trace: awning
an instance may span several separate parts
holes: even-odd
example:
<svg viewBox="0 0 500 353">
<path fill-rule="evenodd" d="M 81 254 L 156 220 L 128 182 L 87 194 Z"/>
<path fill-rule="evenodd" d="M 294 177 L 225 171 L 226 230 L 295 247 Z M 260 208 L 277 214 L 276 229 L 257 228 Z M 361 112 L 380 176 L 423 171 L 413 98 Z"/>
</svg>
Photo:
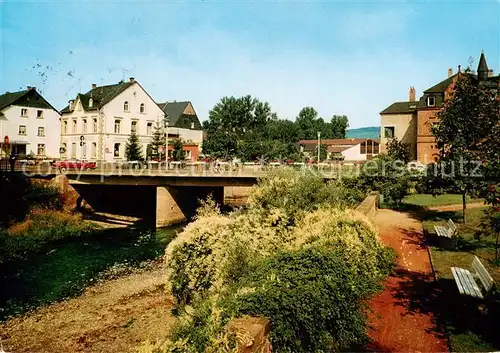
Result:
<svg viewBox="0 0 500 353">
<path fill-rule="evenodd" d="M 28 141 L 12 140 L 10 140 L 9 143 L 9 145 L 26 145 L 31 143 Z M 0 141 L 2 143 L 3 145 L 3 141 Z"/>
</svg>

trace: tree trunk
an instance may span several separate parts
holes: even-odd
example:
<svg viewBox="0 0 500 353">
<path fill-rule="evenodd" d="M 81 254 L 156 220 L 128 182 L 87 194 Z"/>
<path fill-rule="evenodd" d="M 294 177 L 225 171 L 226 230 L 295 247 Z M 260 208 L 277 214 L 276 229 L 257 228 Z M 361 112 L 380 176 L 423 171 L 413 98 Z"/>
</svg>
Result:
<svg viewBox="0 0 500 353">
<path fill-rule="evenodd" d="M 467 222 L 466 207 L 466 195 L 465 191 L 462 195 L 463 211 L 463 223 L 465 224 Z"/>
</svg>

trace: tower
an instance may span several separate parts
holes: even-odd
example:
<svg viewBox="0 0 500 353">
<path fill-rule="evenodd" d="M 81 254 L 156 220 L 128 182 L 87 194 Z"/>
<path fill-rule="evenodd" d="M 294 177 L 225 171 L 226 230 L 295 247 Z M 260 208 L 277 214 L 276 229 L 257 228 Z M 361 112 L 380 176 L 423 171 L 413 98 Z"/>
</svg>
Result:
<svg viewBox="0 0 500 353">
<path fill-rule="evenodd" d="M 489 70 L 487 65 L 484 53 L 484 51 L 482 51 L 479 61 L 477 72 L 478 78 L 479 81 L 483 81 L 487 79 L 488 77 Z"/>
</svg>

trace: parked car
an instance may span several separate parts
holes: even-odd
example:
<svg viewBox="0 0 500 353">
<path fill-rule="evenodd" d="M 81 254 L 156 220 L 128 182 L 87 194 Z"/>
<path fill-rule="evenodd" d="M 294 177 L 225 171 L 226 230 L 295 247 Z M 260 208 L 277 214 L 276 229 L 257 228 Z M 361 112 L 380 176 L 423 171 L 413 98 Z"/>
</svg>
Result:
<svg viewBox="0 0 500 353">
<path fill-rule="evenodd" d="M 52 163 L 52 167 L 59 169 L 62 173 L 68 170 L 82 170 L 89 171 L 96 168 L 97 167 L 95 162 L 91 162 L 80 160 L 70 160 L 66 161 L 59 161 Z"/>
</svg>

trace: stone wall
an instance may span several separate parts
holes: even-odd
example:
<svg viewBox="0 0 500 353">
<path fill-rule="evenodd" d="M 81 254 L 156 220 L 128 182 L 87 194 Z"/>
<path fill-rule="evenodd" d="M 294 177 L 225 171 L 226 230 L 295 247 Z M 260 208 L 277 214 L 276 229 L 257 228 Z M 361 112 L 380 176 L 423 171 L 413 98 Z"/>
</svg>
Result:
<svg viewBox="0 0 500 353">
<path fill-rule="evenodd" d="M 380 195 L 380 193 L 378 192 L 371 192 L 355 210 L 364 214 L 371 220 L 375 217 L 376 213 L 377 213 Z"/>
</svg>

